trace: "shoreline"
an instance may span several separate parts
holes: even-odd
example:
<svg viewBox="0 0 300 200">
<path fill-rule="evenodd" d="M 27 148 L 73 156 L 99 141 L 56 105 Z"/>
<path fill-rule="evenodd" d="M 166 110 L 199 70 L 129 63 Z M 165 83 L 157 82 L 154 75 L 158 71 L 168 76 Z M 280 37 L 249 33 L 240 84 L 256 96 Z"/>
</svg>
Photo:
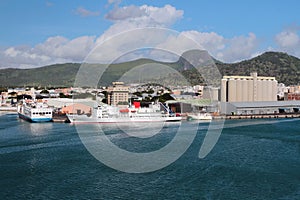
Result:
<svg viewBox="0 0 300 200">
<path fill-rule="evenodd" d="M 300 118 L 300 113 L 278 113 L 276 114 L 263 114 L 243 115 L 212 115 L 212 119 L 215 120 L 221 119 L 230 120 L 249 119 L 273 119 L 292 118 Z M 52 121 L 54 123 L 69 123 L 69 122 L 66 116 L 59 115 L 55 114 Z M 17 108 L 15 107 L 0 107 L 0 112 L 12 112 L 17 114 Z M 187 120 L 187 118 L 183 114 L 182 121 Z"/>
<path fill-rule="evenodd" d="M 8 111 L 17 112 L 17 107 L 8 107 L 0 106 L 0 113 L 2 111 L 7 112 Z"/>
</svg>

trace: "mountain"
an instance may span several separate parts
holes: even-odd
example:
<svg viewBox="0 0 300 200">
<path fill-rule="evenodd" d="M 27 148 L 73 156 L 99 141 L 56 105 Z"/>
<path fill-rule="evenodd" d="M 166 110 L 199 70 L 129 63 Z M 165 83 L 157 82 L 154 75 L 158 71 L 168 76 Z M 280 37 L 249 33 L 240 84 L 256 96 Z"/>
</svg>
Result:
<svg viewBox="0 0 300 200">
<path fill-rule="evenodd" d="M 240 62 L 236 63 L 229 64 L 225 64 L 220 62 L 215 62 L 221 74 L 226 75 L 250 75 L 250 72 L 256 71 L 259 76 L 271 76 L 276 77 L 278 82 L 283 83 L 287 85 L 300 84 L 300 59 L 296 57 L 289 55 L 285 53 L 277 52 L 267 52 L 254 58 Z"/>
<path fill-rule="evenodd" d="M 158 77 L 157 82 L 168 84 L 177 84 L 178 78 L 178 72 L 186 78 L 192 84 L 198 84 L 204 81 L 203 80 L 199 73 L 195 73 L 195 70 L 190 63 L 187 62 L 185 58 L 191 61 L 198 59 L 199 55 L 194 51 L 185 52 L 177 62 L 169 63 L 160 62 L 148 59 L 142 59 L 116 64 L 112 64 L 104 71 L 102 76 L 99 81 L 99 85 L 108 85 L 113 81 L 118 80 L 124 76 L 130 81 L 135 82 L 148 79 L 150 80 L 154 77 Z M 236 63 L 223 63 L 214 59 L 215 63 L 222 75 L 250 75 L 251 72 L 256 71 L 259 76 L 274 76 L 278 81 L 287 84 L 285 85 L 300 84 L 300 59 L 282 52 L 267 52 L 254 58 Z M 76 63 L 66 63 L 64 64 L 57 64 L 38 68 L 26 69 L 0 69 L 0 87 L 18 87 L 29 86 L 66 87 L 73 86 L 76 75 L 82 64 Z M 102 64 L 84 64 L 88 65 L 88 69 L 92 69 L 86 74 L 84 74 L 83 79 L 95 79 L 99 73 L 99 66 L 105 66 Z M 145 73 L 143 78 L 137 69 L 142 67 L 139 66 L 146 66 L 149 65 L 162 68 L 157 68 L 156 73 L 152 74 L 149 70 Z M 168 71 L 167 69 L 163 69 L 163 65 L 167 66 L 174 71 Z M 170 73 L 167 79 L 163 74 Z M 207 59 L 207 54 L 204 54 L 204 59 Z"/>
<path fill-rule="evenodd" d="M 17 87 L 30 86 L 69 86 L 73 84 L 75 79 L 75 76 L 81 64 L 73 63 L 67 63 L 65 64 L 57 64 L 38 68 L 24 69 L 12 69 L 14 68 L 2 69 L 0 71 L 0 86 L 4 87 L 7 86 Z"/>
</svg>

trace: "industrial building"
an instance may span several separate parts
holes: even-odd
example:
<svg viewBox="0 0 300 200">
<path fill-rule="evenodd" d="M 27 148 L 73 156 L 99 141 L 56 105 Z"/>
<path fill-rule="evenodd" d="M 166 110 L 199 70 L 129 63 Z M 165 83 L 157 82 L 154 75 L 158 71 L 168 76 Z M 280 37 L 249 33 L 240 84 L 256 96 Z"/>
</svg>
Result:
<svg viewBox="0 0 300 200">
<path fill-rule="evenodd" d="M 226 102 L 223 108 L 224 109 L 223 113 L 227 115 L 258 115 L 269 114 L 290 113 L 299 113 L 300 105 L 300 101 L 262 101 L 258 102 Z"/>
<path fill-rule="evenodd" d="M 129 87 L 124 85 L 124 83 L 122 82 L 113 82 L 113 86 L 108 87 L 107 92 L 107 97 L 108 103 L 109 105 L 113 105 L 115 106 L 121 103 L 123 103 L 127 102 L 128 104 L 129 92 Z"/>
<path fill-rule="evenodd" d="M 224 76 L 221 82 L 221 102 L 244 102 L 267 101 L 277 101 L 277 82 L 275 77 L 265 77 L 257 76 L 257 72 L 253 72 L 248 76 Z"/>
</svg>

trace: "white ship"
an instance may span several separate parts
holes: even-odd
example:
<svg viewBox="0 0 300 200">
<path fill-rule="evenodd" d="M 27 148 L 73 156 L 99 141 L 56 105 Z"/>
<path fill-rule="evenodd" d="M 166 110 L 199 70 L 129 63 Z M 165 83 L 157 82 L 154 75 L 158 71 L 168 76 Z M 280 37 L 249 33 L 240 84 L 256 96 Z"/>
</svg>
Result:
<svg viewBox="0 0 300 200">
<path fill-rule="evenodd" d="M 170 113 L 168 109 L 164 105 L 160 103 L 161 104 L 154 104 L 148 105 L 150 106 L 146 108 L 132 106 L 124 109 L 120 109 L 116 107 L 104 104 L 100 105 L 96 108 L 94 108 L 91 114 L 81 114 L 83 115 L 75 114 L 67 114 L 68 119 L 72 123 L 126 123 L 135 122 L 133 123 L 140 122 L 168 122 L 181 121 L 182 117 L 181 116 L 177 116 L 173 113 Z M 162 106 L 166 111 L 160 111 Z"/>
<path fill-rule="evenodd" d="M 46 103 L 41 100 L 36 101 L 28 100 L 27 100 L 22 103 L 23 104 L 18 105 L 17 109 L 19 117 L 19 118 L 32 122 L 47 122 L 52 121 L 53 111 L 53 109 L 49 107 Z"/>
</svg>

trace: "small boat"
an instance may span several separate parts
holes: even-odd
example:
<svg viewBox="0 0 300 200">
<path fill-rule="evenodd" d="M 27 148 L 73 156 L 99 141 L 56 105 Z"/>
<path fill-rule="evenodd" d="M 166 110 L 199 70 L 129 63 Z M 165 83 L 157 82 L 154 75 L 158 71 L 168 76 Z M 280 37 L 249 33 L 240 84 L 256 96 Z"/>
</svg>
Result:
<svg viewBox="0 0 300 200">
<path fill-rule="evenodd" d="M 195 113 L 193 114 L 188 114 L 187 119 L 190 120 L 198 120 L 211 121 L 212 119 L 212 115 L 208 113 Z"/>
<path fill-rule="evenodd" d="M 39 100 L 35 101 L 29 100 L 25 100 L 20 104 L 18 105 L 17 110 L 19 117 L 19 118 L 32 122 L 48 122 L 52 121 L 53 111 L 53 109 L 48 106 L 45 101 Z"/>
<path fill-rule="evenodd" d="M 141 122 L 173 122 L 182 120 L 182 116 L 177 116 L 173 113 L 168 110 L 164 105 L 160 103 L 161 104 L 150 104 L 149 107 L 143 107 L 145 108 L 132 106 L 124 109 L 119 109 L 118 107 L 112 106 L 105 104 L 100 105 L 93 109 L 92 115 L 82 114 L 67 114 L 69 121 L 76 124 L 81 123 L 128 123 L 132 122 L 136 123 Z M 162 108 L 166 110 L 162 111 Z"/>
</svg>

